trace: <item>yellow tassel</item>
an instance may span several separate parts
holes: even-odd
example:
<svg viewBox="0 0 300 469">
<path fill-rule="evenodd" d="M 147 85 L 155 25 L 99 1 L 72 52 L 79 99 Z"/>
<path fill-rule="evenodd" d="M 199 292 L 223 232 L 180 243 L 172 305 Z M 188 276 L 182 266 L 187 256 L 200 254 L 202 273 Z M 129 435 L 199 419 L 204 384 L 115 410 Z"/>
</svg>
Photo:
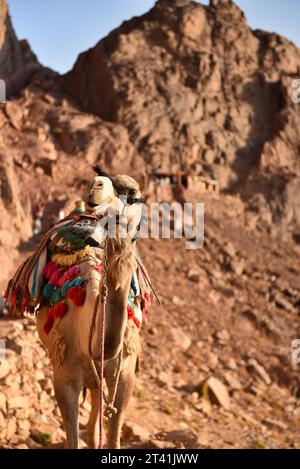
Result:
<svg viewBox="0 0 300 469">
<path fill-rule="evenodd" d="M 52 261 L 64 267 L 75 265 L 83 258 L 85 257 L 93 254 L 93 250 L 90 246 L 86 246 L 85 248 L 73 254 L 65 254 L 59 253 L 52 255 Z"/>
</svg>

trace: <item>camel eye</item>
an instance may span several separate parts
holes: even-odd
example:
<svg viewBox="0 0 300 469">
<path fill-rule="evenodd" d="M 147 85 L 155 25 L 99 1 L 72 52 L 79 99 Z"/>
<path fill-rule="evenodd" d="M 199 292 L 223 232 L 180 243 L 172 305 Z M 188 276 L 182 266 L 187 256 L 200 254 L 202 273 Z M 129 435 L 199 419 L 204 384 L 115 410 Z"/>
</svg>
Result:
<svg viewBox="0 0 300 469">
<path fill-rule="evenodd" d="M 128 191 L 128 195 L 133 196 L 135 194 L 135 190 L 133 189 L 129 189 Z"/>
</svg>

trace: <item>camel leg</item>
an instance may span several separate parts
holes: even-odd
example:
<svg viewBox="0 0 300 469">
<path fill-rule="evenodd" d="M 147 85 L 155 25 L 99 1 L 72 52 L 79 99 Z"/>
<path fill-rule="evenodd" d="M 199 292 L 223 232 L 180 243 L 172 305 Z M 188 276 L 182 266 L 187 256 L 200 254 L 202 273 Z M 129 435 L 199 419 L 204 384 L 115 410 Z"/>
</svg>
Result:
<svg viewBox="0 0 300 469">
<path fill-rule="evenodd" d="M 91 410 L 87 427 L 87 442 L 88 448 L 94 449 L 98 448 L 99 442 L 99 399 L 100 399 L 99 392 L 99 388 L 90 390 L 91 396 Z"/>
<path fill-rule="evenodd" d="M 64 427 L 66 434 L 66 448 L 71 449 L 78 449 L 78 411 L 79 405 L 78 403 L 80 391 L 80 386 L 76 383 L 60 379 L 54 376 L 54 386 L 55 394 L 61 414 L 63 419 Z"/>
<path fill-rule="evenodd" d="M 120 376 L 114 405 L 117 409 L 117 413 L 110 418 L 108 422 L 108 442 L 107 447 L 110 449 L 120 449 L 120 443 L 121 433 L 125 410 L 129 402 L 134 387 L 136 363 L 137 357 L 134 355 L 130 355 L 123 359 L 123 364 Z M 116 369 L 116 359 L 114 369 L 110 369 L 110 364 L 107 371 L 106 380 L 109 392 L 109 396 L 111 399 L 114 388 L 115 380 L 114 372 Z"/>
</svg>

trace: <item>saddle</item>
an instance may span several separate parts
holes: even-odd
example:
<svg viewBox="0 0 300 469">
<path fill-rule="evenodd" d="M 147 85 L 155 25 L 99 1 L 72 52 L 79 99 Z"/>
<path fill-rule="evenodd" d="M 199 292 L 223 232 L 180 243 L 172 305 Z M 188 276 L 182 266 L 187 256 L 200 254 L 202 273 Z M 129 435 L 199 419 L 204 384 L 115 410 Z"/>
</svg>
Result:
<svg viewBox="0 0 300 469">
<path fill-rule="evenodd" d="M 99 231 L 98 218 L 88 213 L 80 213 L 75 209 L 71 214 L 51 228 L 42 238 L 33 254 L 24 261 L 19 267 L 9 283 L 5 294 L 6 302 L 11 308 L 14 317 L 21 317 L 26 313 L 35 314 L 41 306 L 46 304 L 53 308 L 66 298 L 72 298 L 77 306 L 81 306 L 84 301 L 84 283 L 80 277 L 80 260 L 88 256 L 92 256 L 99 259 L 96 263 L 96 268 L 101 270 L 101 252 L 103 237 Z M 128 300 L 129 315 L 134 321 L 137 327 L 141 327 L 142 322 L 153 299 L 150 280 L 146 270 L 138 253 L 137 254 L 137 269 L 133 275 Z M 137 298 L 139 300 L 137 309 Z"/>
</svg>

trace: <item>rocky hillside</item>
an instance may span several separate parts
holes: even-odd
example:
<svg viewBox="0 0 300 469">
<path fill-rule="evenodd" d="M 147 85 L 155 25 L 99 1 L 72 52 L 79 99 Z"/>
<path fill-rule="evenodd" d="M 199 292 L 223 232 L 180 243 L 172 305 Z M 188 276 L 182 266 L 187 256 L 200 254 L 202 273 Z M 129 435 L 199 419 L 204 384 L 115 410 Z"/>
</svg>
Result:
<svg viewBox="0 0 300 469">
<path fill-rule="evenodd" d="M 36 244 L 32 231 L 34 208 L 39 201 L 45 202 L 44 230 L 52 223 L 61 208 L 68 210 L 85 186 L 92 173 L 88 164 L 101 163 L 107 170 L 135 175 L 142 169 L 168 171 L 184 169 L 217 178 L 222 189 L 219 197 L 190 191 L 149 193 L 149 200 L 161 199 L 205 202 L 205 245 L 200 251 L 185 251 L 183 240 L 143 240 L 140 247 L 155 283 L 164 301 L 164 310 L 154 307 L 143 333 L 144 352 L 142 366 L 123 439 L 124 446 L 163 447 L 299 447 L 299 369 L 291 362 L 291 341 L 299 336 L 300 272 L 298 263 L 300 235 L 299 195 L 299 110 L 290 98 L 292 79 L 300 77 L 300 52 L 294 45 L 278 35 L 250 29 L 242 12 L 229 0 L 212 0 L 208 8 L 187 0 L 159 0 L 147 14 L 124 23 L 90 50 L 81 54 L 73 69 L 63 77 L 40 67 L 24 42 L 17 40 L 10 22 L 5 1 L 0 0 L 0 78 L 6 79 L 11 99 L 0 105 L 0 279 L 2 289 L 11 272 Z M 14 321 L 3 318 L 0 322 L 0 339 L 6 339 L 7 361 L 0 364 L 0 446 L 33 447 L 62 441 L 61 421 L 54 401 L 47 358 L 38 341 L 33 320 Z M 89 401 L 81 410 L 81 429 L 83 438 Z M 10 77 L 17 77 L 12 87 Z"/>
<path fill-rule="evenodd" d="M 182 240 L 144 240 L 140 247 L 163 301 L 164 309 L 154 306 L 142 331 L 143 353 L 135 390 L 128 413 L 122 441 L 123 447 L 170 448 L 221 448 L 299 448 L 300 387 L 299 368 L 291 363 L 292 343 L 300 327 L 299 308 L 300 293 L 299 276 L 299 249 L 284 242 L 275 243 L 273 238 L 258 230 L 254 238 L 252 214 L 244 210 L 244 204 L 235 197 L 225 196 L 221 201 L 205 199 L 207 211 L 205 248 L 197 252 L 186 251 Z M 34 320 L 14 321 L 1 320 L 0 325 L 0 338 L 6 338 L 7 361 L 0 364 L 0 447 L 34 448 L 51 444 L 53 448 L 63 446 L 63 436 L 58 408 L 54 399 L 48 359 L 37 338 Z M 80 409 L 80 427 L 83 446 L 89 407 L 89 400 Z"/>
</svg>

